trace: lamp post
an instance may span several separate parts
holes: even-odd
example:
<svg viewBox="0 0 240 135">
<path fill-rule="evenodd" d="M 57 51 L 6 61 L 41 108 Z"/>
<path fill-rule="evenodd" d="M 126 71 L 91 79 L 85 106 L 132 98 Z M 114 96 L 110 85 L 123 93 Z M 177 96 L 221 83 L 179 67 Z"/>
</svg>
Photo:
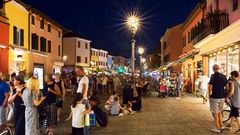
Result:
<svg viewBox="0 0 240 135">
<path fill-rule="evenodd" d="M 135 42 L 136 42 L 135 38 L 136 32 L 138 29 L 140 24 L 140 20 L 137 16 L 132 14 L 133 15 L 128 16 L 127 20 L 126 21 L 127 24 L 132 34 L 132 41 L 131 39 L 132 43 L 132 55 L 131 59 L 132 63 L 131 62 L 132 66 L 132 71 L 133 85 L 133 89 L 135 89 L 135 81 L 134 77 L 135 69 Z"/>
<path fill-rule="evenodd" d="M 140 56 L 140 78 L 142 78 L 142 64 L 143 60 L 142 62 L 142 56 L 144 52 L 144 48 L 140 47 L 138 50 L 138 52 Z"/>
</svg>

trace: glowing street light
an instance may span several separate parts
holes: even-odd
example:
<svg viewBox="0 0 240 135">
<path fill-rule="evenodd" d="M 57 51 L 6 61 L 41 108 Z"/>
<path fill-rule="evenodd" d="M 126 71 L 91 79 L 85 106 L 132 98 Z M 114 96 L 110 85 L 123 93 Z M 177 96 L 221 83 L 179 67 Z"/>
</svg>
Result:
<svg viewBox="0 0 240 135">
<path fill-rule="evenodd" d="M 146 58 L 142 58 L 142 61 L 140 62 L 145 63 L 146 62 Z"/>
<path fill-rule="evenodd" d="M 135 70 L 135 44 L 136 40 L 135 39 L 135 35 L 140 26 L 140 19 L 136 14 L 133 13 L 129 14 L 126 18 L 126 23 L 130 30 L 132 34 L 132 58 L 131 56 L 132 64 L 132 71 L 133 83 L 134 81 L 133 86 L 134 90 L 135 88 L 135 81 L 134 77 L 136 76 L 134 76 Z"/>
</svg>

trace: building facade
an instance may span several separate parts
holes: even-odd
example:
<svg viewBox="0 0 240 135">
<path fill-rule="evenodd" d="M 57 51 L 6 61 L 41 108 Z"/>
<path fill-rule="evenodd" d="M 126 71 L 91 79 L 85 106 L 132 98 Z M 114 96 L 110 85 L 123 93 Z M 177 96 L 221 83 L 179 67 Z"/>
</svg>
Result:
<svg viewBox="0 0 240 135">
<path fill-rule="evenodd" d="M 92 66 L 91 64 L 92 69 L 97 70 L 98 69 L 99 57 L 99 49 L 93 48 L 91 48 L 91 58 Z"/>
<path fill-rule="evenodd" d="M 0 66 L 1 64 L 0 68 L 0 72 L 7 73 L 8 73 L 8 57 L 9 53 L 8 55 L 9 47 L 9 25 L 8 20 L 4 15 L 4 11 L 2 10 L 0 10 Z"/>
<path fill-rule="evenodd" d="M 63 40 L 63 55 L 71 59 L 67 59 L 65 63 L 66 63 L 65 68 L 67 71 L 68 72 L 75 69 L 73 68 L 76 66 L 81 66 L 87 70 L 89 69 L 90 65 L 90 49 L 91 49 L 90 45 L 91 41 L 83 38 L 79 35 L 74 33 L 68 33 L 64 35 Z"/>
<path fill-rule="evenodd" d="M 99 57 L 98 55 L 99 59 L 98 64 L 97 64 L 99 69 L 106 70 L 107 70 L 108 55 L 108 51 L 107 51 L 100 49 L 99 52 Z"/>
<path fill-rule="evenodd" d="M 113 56 L 108 54 L 108 58 L 107 63 L 108 67 L 107 65 L 109 71 L 111 71 L 113 68 Z"/>
<path fill-rule="evenodd" d="M 29 65 L 30 72 L 34 72 L 32 73 L 37 74 L 42 78 L 44 74 L 48 74 L 61 73 L 63 65 L 64 65 L 62 57 L 62 27 L 56 22 L 41 12 L 36 9 L 32 7 L 28 7 L 29 15 L 29 47 L 29 56 L 31 59 Z"/>
<path fill-rule="evenodd" d="M 164 36 L 162 37 L 161 38 L 161 45 L 160 43 L 162 49 L 161 52 L 163 58 L 164 64 L 167 66 L 163 69 L 166 71 L 171 72 L 181 72 L 181 64 L 180 64 L 176 62 L 179 58 L 179 57 L 182 53 L 182 37 L 181 39 L 182 32 L 182 28 L 181 30 L 182 24 L 179 24 L 171 28 L 168 28 L 165 32 Z"/>
<path fill-rule="evenodd" d="M 183 33 L 182 36 L 182 48 L 183 46 L 182 54 L 179 58 L 182 64 L 182 68 L 183 78 L 186 79 L 190 79 L 192 83 L 193 92 L 195 89 L 195 83 L 194 83 L 197 77 L 199 72 L 203 70 L 202 65 L 203 65 L 202 61 L 202 57 L 198 55 L 199 50 L 194 48 L 194 44 L 196 44 L 197 43 L 199 39 L 196 34 L 199 30 L 200 24 L 202 23 L 203 15 L 203 11 L 200 4 L 197 4 L 193 11 L 190 14 L 182 26 Z"/>
<path fill-rule="evenodd" d="M 206 5 L 205 12 L 206 10 L 206 16 L 208 16 L 203 20 L 207 21 L 209 16 L 211 19 L 210 24 L 204 24 L 208 27 L 202 30 L 206 31 L 204 37 L 198 43 L 193 46 L 201 51 L 200 52 L 199 55 L 203 57 L 203 63 L 208 63 L 203 65 L 204 70 L 209 76 L 213 73 L 212 68 L 213 64 L 217 64 L 221 66 L 221 72 L 229 77 L 231 71 L 235 70 L 239 71 L 239 67 L 240 63 L 239 55 L 240 37 L 238 36 L 240 31 L 240 0 L 231 0 L 227 1 L 213 0 L 207 0 Z M 217 15 L 214 18 L 210 16 L 213 14 Z M 200 35 L 201 33 L 197 34 Z"/>
<path fill-rule="evenodd" d="M 13 0 L 4 4 L 4 8 L 6 16 L 9 20 L 9 47 L 10 45 L 9 54 L 9 62 L 8 60 L 9 66 L 9 71 L 10 73 L 23 71 L 27 73 L 31 72 L 30 71 L 29 65 L 31 60 L 30 60 L 28 51 L 29 47 L 29 40 L 28 42 L 29 36 L 29 24 L 28 20 L 29 16 L 29 13 L 27 9 L 27 5 L 26 5 L 20 1 L 17 1 Z"/>
</svg>

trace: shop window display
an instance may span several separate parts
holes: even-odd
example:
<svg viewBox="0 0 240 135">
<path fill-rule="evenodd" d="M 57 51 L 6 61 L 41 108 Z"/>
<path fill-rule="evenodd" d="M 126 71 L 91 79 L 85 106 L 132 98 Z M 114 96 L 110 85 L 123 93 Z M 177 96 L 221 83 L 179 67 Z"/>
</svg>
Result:
<svg viewBox="0 0 240 135">
<path fill-rule="evenodd" d="M 237 70 L 235 71 L 239 71 L 239 49 L 229 49 L 228 64 L 228 74 L 232 71 Z"/>
</svg>

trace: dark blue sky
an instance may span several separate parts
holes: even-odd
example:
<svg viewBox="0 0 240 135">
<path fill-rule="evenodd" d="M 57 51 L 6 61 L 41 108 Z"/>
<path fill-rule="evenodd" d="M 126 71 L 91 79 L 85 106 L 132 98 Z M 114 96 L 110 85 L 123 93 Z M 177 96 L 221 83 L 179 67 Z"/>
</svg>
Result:
<svg viewBox="0 0 240 135">
<path fill-rule="evenodd" d="M 114 54 L 121 55 L 127 57 L 131 57 L 131 39 L 130 34 L 127 28 L 123 25 L 124 21 L 124 12 L 132 10 L 137 8 L 144 19 L 143 24 L 142 31 L 137 33 L 137 46 L 141 45 L 145 47 L 148 53 L 152 52 L 159 44 L 159 40 L 162 35 L 167 28 L 175 25 L 184 21 L 193 9 L 198 1 L 199 0 L 23 0 L 27 3 L 32 5 L 64 26 L 83 35 L 87 38 L 93 41 L 92 46 L 98 48 L 106 49 Z"/>
</svg>

